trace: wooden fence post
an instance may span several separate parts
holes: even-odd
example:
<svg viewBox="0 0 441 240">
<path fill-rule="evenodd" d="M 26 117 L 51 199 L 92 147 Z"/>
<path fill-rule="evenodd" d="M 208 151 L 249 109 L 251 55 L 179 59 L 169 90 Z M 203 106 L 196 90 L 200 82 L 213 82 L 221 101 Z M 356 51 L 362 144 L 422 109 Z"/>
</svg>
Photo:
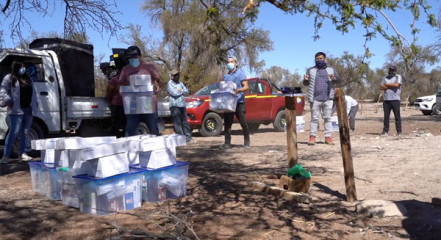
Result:
<svg viewBox="0 0 441 240">
<path fill-rule="evenodd" d="M 286 132 L 287 140 L 288 162 L 288 168 L 290 168 L 297 164 L 298 160 L 297 136 L 296 125 L 296 116 L 295 101 L 295 97 L 293 96 L 285 96 L 285 106 Z"/>
<path fill-rule="evenodd" d="M 355 183 L 354 178 L 354 172 L 351 151 L 350 136 L 348 122 L 346 107 L 346 103 L 344 97 L 344 90 L 340 88 L 335 88 L 335 97 L 337 109 L 337 113 L 339 125 L 340 141 L 343 162 L 344 170 L 344 175 L 346 190 L 347 202 L 353 202 L 357 200 Z"/>
</svg>

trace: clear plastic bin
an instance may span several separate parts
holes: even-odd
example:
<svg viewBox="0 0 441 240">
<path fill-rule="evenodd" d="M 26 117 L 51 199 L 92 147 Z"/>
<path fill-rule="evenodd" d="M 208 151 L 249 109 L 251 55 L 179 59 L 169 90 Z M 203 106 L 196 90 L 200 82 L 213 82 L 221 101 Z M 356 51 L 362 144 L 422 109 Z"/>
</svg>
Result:
<svg viewBox="0 0 441 240">
<path fill-rule="evenodd" d="M 136 169 L 131 169 L 130 172 L 105 178 L 96 178 L 86 175 L 73 176 L 77 186 L 77 192 L 79 200 L 79 208 L 81 212 L 83 212 L 98 215 L 106 215 L 111 213 L 134 209 L 134 208 L 141 207 L 142 200 L 141 189 L 141 184 L 143 173 L 143 171 Z"/>
<path fill-rule="evenodd" d="M 32 183 L 33 191 L 38 193 L 52 200 L 61 200 L 61 191 L 59 181 L 59 175 L 57 170 L 53 164 L 47 164 L 40 162 L 29 162 Z"/>
<path fill-rule="evenodd" d="M 227 92 L 220 92 L 218 93 L 212 93 L 210 96 L 210 102 L 209 106 L 210 110 L 222 113 L 223 112 L 236 112 L 237 98 L 234 94 Z"/>
<path fill-rule="evenodd" d="M 123 106 L 125 114 L 145 114 L 154 113 L 156 110 L 156 98 L 153 94 L 153 92 L 122 92 L 123 104 Z"/>
<path fill-rule="evenodd" d="M 187 162 L 178 161 L 175 165 L 164 167 L 165 168 L 151 169 L 143 168 L 138 165 L 134 166 L 130 166 L 133 168 L 143 170 L 142 185 L 142 200 L 152 202 L 158 202 L 170 199 L 186 196 L 187 191 L 186 188 L 188 176 L 189 163 Z"/>
</svg>

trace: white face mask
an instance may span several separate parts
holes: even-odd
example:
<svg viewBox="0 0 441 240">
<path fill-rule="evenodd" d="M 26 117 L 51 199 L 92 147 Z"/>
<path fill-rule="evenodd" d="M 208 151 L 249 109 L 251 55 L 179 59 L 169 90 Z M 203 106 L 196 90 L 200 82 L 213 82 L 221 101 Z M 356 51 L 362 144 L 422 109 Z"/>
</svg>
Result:
<svg viewBox="0 0 441 240">
<path fill-rule="evenodd" d="M 26 68 L 25 67 L 21 67 L 19 70 L 18 74 L 21 76 L 23 76 L 26 72 Z"/>
<path fill-rule="evenodd" d="M 229 63 L 227 64 L 227 68 L 230 72 L 231 71 L 235 68 L 235 64 L 233 63 Z"/>
</svg>

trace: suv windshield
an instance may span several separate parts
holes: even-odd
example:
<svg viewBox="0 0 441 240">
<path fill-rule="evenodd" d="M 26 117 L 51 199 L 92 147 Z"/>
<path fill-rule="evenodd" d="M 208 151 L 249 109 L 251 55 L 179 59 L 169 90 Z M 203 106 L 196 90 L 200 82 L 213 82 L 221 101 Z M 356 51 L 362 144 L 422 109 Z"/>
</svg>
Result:
<svg viewBox="0 0 441 240">
<path fill-rule="evenodd" d="M 217 82 L 206 86 L 195 93 L 194 95 L 210 95 L 212 90 L 220 89 L 219 88 L 219 82 Z"/>
</svg>

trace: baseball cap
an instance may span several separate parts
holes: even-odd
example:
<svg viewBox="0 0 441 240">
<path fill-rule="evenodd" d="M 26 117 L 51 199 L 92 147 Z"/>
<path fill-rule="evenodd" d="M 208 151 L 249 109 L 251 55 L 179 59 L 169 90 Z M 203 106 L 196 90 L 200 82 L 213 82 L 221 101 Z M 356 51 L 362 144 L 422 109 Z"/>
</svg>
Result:
<svg viewBox="0 0 441 240">
<path fill-rule="evenodd" d="M 176 69 L 174 69 L 169 73 L 172 75 L 176 75 L 180 73 L 180 71 Z"/>
<path fill-rule="evenodd" d="M 141 51 L 139 47 L 137 46 L 131 46 L 127 48 L 126 53 L 127 58 L 131 58 L 139 56 L 141 56 Z"/>
<path fill-rule="evenodd" d="M 389 70 L 397 71 L 397 70 L 396 66 L 391 66 L 390 65 Z"/>
</svg>

